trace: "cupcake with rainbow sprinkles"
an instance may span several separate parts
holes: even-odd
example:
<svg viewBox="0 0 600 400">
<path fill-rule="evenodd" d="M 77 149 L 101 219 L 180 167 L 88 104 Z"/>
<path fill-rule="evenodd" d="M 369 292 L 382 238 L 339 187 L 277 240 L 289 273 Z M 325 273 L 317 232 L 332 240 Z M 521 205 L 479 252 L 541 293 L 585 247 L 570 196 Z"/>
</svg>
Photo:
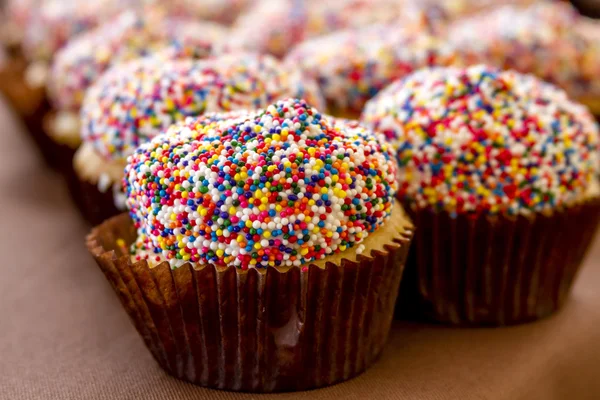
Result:
<svg viewBox="0 0 600 400">
<path fill-rule="evenodd" d="M 367 104 L 362 116 L 364 125 L 385 135 L 395 148 L 398 162 L 398 196 L 418 227 L 405 281 L 408 289 L 418 293 L 424 312 L 436 320 L 458 324 L 502 325 L 534 320 L 551 314 L 563 304 L 597 226 L 600 206 L 598 183 L 598 129 L 589 111 L 583 106 L 571 101 L 563 91 L 532 76 L 479 65 L 467 68 L 437 68 L 421 70 L 391 85 Z"/>
<path fill-rule="evenodd" d="M 389 329 L 413 226 L 396 200 L 396 165 L 390 146 L 373 133 L 356 124 L 333 120 L 300 100 L 287 99 L 257 111 L 207 115 L 172 126 L 168 132 L 141 146 L 128 160 L 124 182 L 129 213 L 110 219 L 92 231 L 88 239 L 88 247 L 127 306 L 136 298 L 143 298 L 149 311 L 164 320 L 151 323 L 128 308 L 138 330 L 161 366 L 173 375 L 203 386 L 246 391 L 287 391 L 314 388 L 339 382 L 360 373 L 376 359 L 384 344 Z M 138 283 L 123 289 L 124 282 L 131 282 L 130 276 Z"/>
<path fill-rule="evenodd" d="M 198 60 L 187 59 L 166 61 L 161 57 L 147 57 L 111 67 L 87 90 L 81 111 L 81 137 L 83 143 L 76 152 L 73 162 L 74 169 L 80 183 L 84 214 L 93 225 L 118 213 L 116 206 L 124 206 L 120 185 L 127 159 L 137 147 L 165 131 L 170 125 L 204 113 L 245 109 L 252 110 L 265 106 L 274 101 L 292 96 L 305 98 L 313 104 L 320 104 L 321 98 L 315 83 L 305 79 L 296 71 L 286 68 L 271 56 L 246 53 L 238 53 Z"/>
</svg>

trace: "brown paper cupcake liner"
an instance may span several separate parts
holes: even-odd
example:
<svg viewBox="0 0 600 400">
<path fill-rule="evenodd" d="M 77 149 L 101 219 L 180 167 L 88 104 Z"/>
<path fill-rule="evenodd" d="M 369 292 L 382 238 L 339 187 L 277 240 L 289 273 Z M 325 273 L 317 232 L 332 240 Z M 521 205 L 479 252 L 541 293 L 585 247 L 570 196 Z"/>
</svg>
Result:
<svg viewBox="0 0 600 400">
<path fill-rule="evenodd" d="M 400 315 L 454 324 L 475 325 L 508 325 L 536 320 L 550 315 L 561 307 L 569 294 L 573 281 L 596 231 L 600 215 L 600 199 L 594 199 L 558 212 L 550 216 L 475 218 L 464 215 L 453 218 L 446 213 L 437 213 L 423 210 L 409 213 L 417 227 L 414 242 L 408 259 L 399 302 Z"/>
<path fill-rule="evenodd" d="M 172 271 L 166 262 L 150 269 L 145 261 L 132 262 L 126 250 L 135 238 L 136 232 L 128 215 L 122 214 L 95 228 L 87 238 L 87 246 L 114 289 L 146 345 L 162 368 L 175 377 L 203 386 L 221 389 L 258 392 L 293 391 L 320 387 L 346 380 L 360 373 L 375 361 L 384 346 L 390 327 L 402 272 L 412 233 L 400 236 L 381 252 L 374 251 L 371 257 L 360 256 L 357 262 L 345 260 L 339 265 L 329 263 L 323 268 L 312 265 L 307 268 L 293 267 L 286 271 L 271 267 L 266 270 L 206 267 L 195 270 L 189 263 Z"/>
</svg>

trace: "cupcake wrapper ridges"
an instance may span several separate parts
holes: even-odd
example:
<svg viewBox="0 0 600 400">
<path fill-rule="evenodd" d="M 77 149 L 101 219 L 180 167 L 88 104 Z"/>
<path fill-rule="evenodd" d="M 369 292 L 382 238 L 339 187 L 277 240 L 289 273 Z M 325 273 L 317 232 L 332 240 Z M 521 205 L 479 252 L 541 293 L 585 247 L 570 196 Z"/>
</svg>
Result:
<svg viewBox="0 0 600 400">
<path fill-rule="evenodd" d="M 390 327 L 400 281 L 412 234 L 408 232 L 389 245 L 384 252 L 373 252 L 372 257 L 360 257 L 359 263 L 343 260 L 342 265 L 327 264 L 325 268 L 314 266 L 306 268 L 293 267 L 284 272 L 271 267 L 266 270 L 206 267 L 194 270 L 189 263 L 172 271 L 166 262 L 150 269 L 145 261 L 132 263 L 125 246 L 117 246 L 117 239 L 122 238 L 127 245 L 135 239 L 135 231 L 127 214 L 122 214 L 95 228 L 88 237 L 88 248 L 112 285 L 141 336 L 159 364 L 171 375 L 198 385 L 222 389 L 261 392 L 302 390 L 329 385 L 355 376 L 373 363 L 384 346 Z"/>
<path fill-rule="evenodd" d="M 555 213 L 550 216 L 543 215 L 493 218 L 483 216 L 478 218 L 463 215 L 453 218 L 446 213 L 435 213 L 423 210 L 409 213 L 416 226 L 415 242 L 410 253 L 402 285 L 399 311 L 406 310 L 410 304 L 418 316 L 446 323 L 472 325 L 508 325 L 540 319 L 553 313 L 564 303 L 588 247 L 592 240 L 600 218 L 600 199 L 593 199 L 584 203 Z"/>
</svg>

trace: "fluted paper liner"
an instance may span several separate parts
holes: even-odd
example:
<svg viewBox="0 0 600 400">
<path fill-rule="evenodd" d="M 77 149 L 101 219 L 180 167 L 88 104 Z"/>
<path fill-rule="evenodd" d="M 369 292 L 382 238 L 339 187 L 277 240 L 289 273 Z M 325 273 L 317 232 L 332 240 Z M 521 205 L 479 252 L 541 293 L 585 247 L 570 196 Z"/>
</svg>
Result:
<svg viewBox="0 0 600 400">
<path fill-rule="evenodd" d="M 568 295 L 574 279 L 596 231 L 600 214 L 600 199 L 592 199 L 582 204 L 546 215 L 507 217 L 471 217 L 464 214 L 452 219 L 447 213 L 436 213 L 424 210 L 409 213 L 417 228 L 413 245 L 407 262 L 406 273 L 402 283 L 399 311 L 412 310 L 412 317 L 431 319 L 445 323 L 475 325 L 508 325 L 536 320 L 550 315 L 561 307 Z"/>
<path fill-rule="evenodd" d="M 328 262 L 323 269 L 315 265 L 281 270 L 270 266 L 267 270 L 206 267 L 194 269 L 189 263 L 172 270 L 166 262 L 150 269 L 146 261 L 132 262 L 126 250 L 135 239 L 136 232 L 128 216 L 123 214 L 109 220 L 93 230 L 87 239 L 87 246 L 115 290 L 139 333 L 159 364 L 171 375 L 202 386 L 232 390 L 263 392 L 302 390 L 333 384 L 353 377 L 373 363 L 384 346 L 390 327 L 399 286 L 412 234 L 408 230 L 385 246 L 385 251 L 373 251 L 371 257 L 359 256 L 357 263 L 344 259 L 340 266 Z M 126 245 L 119 247 L 117 241 L 121 237 Z"/>
</svg>

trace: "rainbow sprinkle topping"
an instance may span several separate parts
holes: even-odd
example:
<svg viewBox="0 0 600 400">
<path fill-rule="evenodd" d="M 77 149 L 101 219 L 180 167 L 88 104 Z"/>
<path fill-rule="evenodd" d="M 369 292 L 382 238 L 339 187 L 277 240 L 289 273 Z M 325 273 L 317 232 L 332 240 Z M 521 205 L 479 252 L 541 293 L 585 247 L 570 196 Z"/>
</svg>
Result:
<svg viewBox="0 0 600 400">
<path fill-rule="evenodd" d="M 276 100 L 293 96 L 302 97 L 319 105 L 322 101 L 315 83 L 302 78 L 298 72 L 288 70 L 272 57 L 250 54 L 231 54 L 199 61 L 187 60 L 166 60 L 150 57 L 115 66 L 107 71 L 87 92 L 81 112 L 83 141 L 91 144 L 100 155 L 110 160 L 125 159 L 140 144 L 163 132 L 173 123 L 208 112 L 215 112 L 242 109 L 257 109 L 266 106 Z"/>
<path fill-rule="evenodd" d="M 436 68 L 421 70 L 389 86 L 367 104 L 361 120 L 366 126 L 384 134 L 396 149 L 399 166 L 399 197 L 408 207 L 447 212 L 454 216 L 459 213 L 506 214 L 510 215 L 549 211 L 581 200 L 598 172 L 598 129 L 592 117 L 585 107 L 570 101 L 564 92 L 531 76 L 478 65 L 466 69 Z"/>
<path fill-rule="evenodd" d="M 129 159 L 124 184 L 128 199 L 127 205 L 138 232 L 138 238 L 133 250 L 140 257 L 155 262 L 166 260 L 176 267 L 188 261 L 201 264 L 211 263 L 218 266 L 234 266 L 242 269 L 275 266 L 300 266 L 355 246 L 386 222 L 394 205 L 396 168 L 390 148 L 373 134 L 356 124 L 347 125 L 342 121 L 333 122 L 301 100 L 287 99 L 255 112 L 227 114 L 211 114 L 174 126 L 166 133 L 141 146 Z"/>
<path fill-rule="evenodd" d="M 399 28 L 394 25 L 373 25 L 366 28 L 342 31 L 313 39 L 302 43 L 289 53 L 286 59 L 287 63 L 299 67 L 306 75 L 315 79 L 318 83 L 330 107 L 335 110 L 359 114 L 367 101 L 388 84 L 420 68 L 428 66 L 446 66 L 455 62 L 455 51 L 442 41 L 425 32 L 423 27 L 415 29 Z"/>
<path fill-rule="evenodd" d="M 112 65 L 145 56 L 159 53 L 162 58 L 204 58 L 212 54 L 214 46 L 226 36 L 226 29 L 218 24 L 181 18 L 166 17 L 161 13 L 148 10 L 143 13 L 127 11 L 111 19 L 100 26 L 73 39 L 55 55 L 48 85 L 50 99 L 55 107 L 61 110 L 79 110 L 87 88 L 107 69 Z"/>
</svg>

